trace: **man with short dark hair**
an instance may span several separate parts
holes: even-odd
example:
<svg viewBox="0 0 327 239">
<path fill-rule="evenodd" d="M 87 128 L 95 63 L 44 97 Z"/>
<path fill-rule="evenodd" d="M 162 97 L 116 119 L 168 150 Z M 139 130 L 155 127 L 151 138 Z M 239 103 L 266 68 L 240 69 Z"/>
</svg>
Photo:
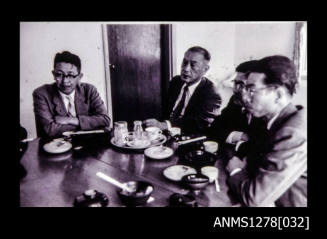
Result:
<svg viewBox="0 0 327 239">
<path fill-rule="evenodd" d="M 168 105 L 163 118 L 167 120 L 161 122 L 155 119 L 148 119 L 144 121 L 145 127 L 156 126 L 164 130 L 173 127 L 180 127 L 183 133 L 190 134 L 203 134 L 218 114 L 221 103 L 221 98 L 214 84 L 203 75 L 209 70 L 210 53 L 204 48 L 196 46 L 188 49 L 185 53 L 181 68 L 181 75 L 174 77 L 169 84 L 168 97 Z"/>
<path fill-rule="evenodd" d="M 54 77 L 55 83 L 51 84 L 46 84 L 34 90 L 33 95 L 34 109 L 37 133 L 38 137 L 49 138 L 61 137 L 63 132 L 68 131 L 102 129 L 110 126 L 110 119 L 108 115 L 103 102 L 94 86 L 90 84 L 80 82 L 83 75 L 81 72 L 81 62 L 79 57 L 67 51 L 56 54 L 54 61 L 54 69 L 52 73 Z"/>
<path fill-rule="evenodd" d="M 226 107 L 222 110 L 221 114 L 217 117 L 210 127 L 207 132 L 208 137 L 221 143 L 235 144 L 238 148 L 238 144 L 249 140 L 249 134 L 256 135 L 256 132 L 261 130 L 258 126 L 259 122 L 254 122 L 255 127 L 250 127 L 254 124 L 251 124 L 253 120 L 256 121 L 249 112 L 245 109 L 244 104 L 242 100 L 243 89 L 247 79 L 246 74 L 252 70 L 256 66 L 254 65 L 259 61 L 255 60 L 250 60 L 252 61 L 247 61 L 240 64 L 235 69 L 236 73 L 234 81 L 233 93 Z"/>
<path fill-rule="evenodd" d="M 254 71 L 249 73 L 246 81 L 245 90 L 243 97 L 243 101 L 247 110 L 255 117 L 265 120 L 268 133 L 265 139 L 256 140 L 252 143 L 256 144 L 243 160 L 237 157 L 233 157 L 229 162 L 226 168 L 230 175 L 227 181 L 231 190 L 240 202 L 246 206 L 307 206 L 307 151 L 306 112 L 302 106 L 296 106 L 291 103 L 292 97 L 295 91 L 297 83 L 294 64 L 287 57 L 278 55 L 262 58 Z"/>
</svg>

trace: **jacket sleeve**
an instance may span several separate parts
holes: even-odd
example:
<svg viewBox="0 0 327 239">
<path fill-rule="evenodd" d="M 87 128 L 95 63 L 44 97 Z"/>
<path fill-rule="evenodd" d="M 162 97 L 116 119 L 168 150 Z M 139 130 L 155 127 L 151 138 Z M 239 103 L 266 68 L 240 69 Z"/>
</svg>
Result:
<svg viewBox="0 0 327 239">
<path fill-rule="evenodd" d="M 220 96 L 214 87 L 210 87 L 206 92 L 203 92 L 197 100 L 198 100 L 197 104 L 193 106 L 192 113 L 186 115 L 180 119 L 171 124 L 182 128 L 182 131 L 189 131 L 197 133 L 205 133 L 206 130 L 218 115 L 220 106 L 222 101 Z"/>
<path fill-rule="evenodd" d="M 302 131 L 293 127 L 286 127 L 276 133 L 271 149 L 262 159 L 259 164 L 258 170 L 255 177 L 250 177 L 246 170 L 244 170 L 228 178 L 227 182 L 229 185 L 231 190 L 241 203 L 247 206 L 265 206 L 270 205 L 273 203 L 285 193 L 291 186 L 307 169 L 307 141 Z M 247 158 L 248 162 L 252 158 Z"/>
<path fill-rule="evenodd" d="M 92 130 L 101 128 L 105 128 L 110 126 L 110 119 L 107 113 L 107 111 L 104 104 L 99 95 L 95 87 L 91 86 L 87 94 L 88 95 L 88 99 L 90 103 L 88 115 L 79 115 L 77 116 L 79 120 L 81 130 Z"/>
<path fill-rule="evenodd" d="M 44 137 L 48 138 L 61 137 L 63 132 L 68 131 L 74 131 L 78 129 L 78 127 L 73 125 L 65 125 L 59 124 L 55 122 L 54 115 L 51 113 L 49 100 L 47 99 L 46 95 L 42 94 L 42 92 L 38 92 L 37 90 L 33 92 L 33 101 L 35 118 L 38 137 Z"/>
</svg>

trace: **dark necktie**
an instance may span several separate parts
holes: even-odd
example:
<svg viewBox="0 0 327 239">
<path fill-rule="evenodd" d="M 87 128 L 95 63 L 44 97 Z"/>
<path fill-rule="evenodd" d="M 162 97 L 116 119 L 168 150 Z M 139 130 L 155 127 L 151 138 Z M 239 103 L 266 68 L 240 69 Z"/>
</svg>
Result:
<svg viewBox="0 0 327 239">
<path fill-rule="evenodd" d="M 186 96 L 188 92 L 188 86 L 186 85 L 183 90 L 183 94 L 181 98 L 181 99 L 175 109 L 172 113 L 170 118 L 174 121 L 175 120 L 176 120 L 181 117 L 181 114 L 184 107 L 185 103 Z"/>
</svg>

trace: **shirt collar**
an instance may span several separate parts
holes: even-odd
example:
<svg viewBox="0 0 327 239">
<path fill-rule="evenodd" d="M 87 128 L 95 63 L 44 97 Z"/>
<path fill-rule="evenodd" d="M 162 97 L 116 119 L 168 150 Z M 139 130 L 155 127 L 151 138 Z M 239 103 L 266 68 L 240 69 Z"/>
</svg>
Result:
<svg viewBox="0 0 327 239">
<path fill-rule="evenodd" d="M 60 96 L 61 94 L 62 99 L 66 99 L 67 95 L 68 96 L 72 99 L 74 100 L 75 92 L 75 90 L 73 91 L 68 95 L 63 93 L 59 90 Z"/>
<path fill-rule="evenodd" d="M 274 117 L 271 118 L 267 124 L 267 129 L 269 130 L 274 122 L 278 117 L 280 113 L 281 112 L 277 113 Z"/>
<path fill-rule="evenodd" d="M 191 96 L 195 90 L 200 83 L 201 83 L 202 79 L 202 77 L 198 82 L 189 86 L 188 85 L 188 89 Z M 184 89 L 186 87 L 187 83 L 184 83 L 183 87 L 181 88 Z"/>
</svg>

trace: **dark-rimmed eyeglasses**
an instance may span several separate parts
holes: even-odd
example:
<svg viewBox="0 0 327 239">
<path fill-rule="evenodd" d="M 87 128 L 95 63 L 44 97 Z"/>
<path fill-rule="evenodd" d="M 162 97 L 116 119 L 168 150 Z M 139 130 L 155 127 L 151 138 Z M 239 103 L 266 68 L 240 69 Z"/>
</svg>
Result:
<svg viewBox="0 0 327 239">
<path fill-rule="evenodd" d="M 62 79 L 66 78 L 70 80 L 74 79 L 79 76 L 79 74 L 75 75 L 71 74 L 68 74 L 66 75 L 61 72 L 52 71 L 53 74 L 55 78 L 59 78 Z"/>
<path fill-rule="evenodd" d="M 272 87 L 276 87 L 274 86 L 270 86 L 254 89 L 256 88 L 244 86 L 244 89 L 246 93 L 250 95 L 250 97 L 252 97 L 258 92 Z"/>
</svg>

